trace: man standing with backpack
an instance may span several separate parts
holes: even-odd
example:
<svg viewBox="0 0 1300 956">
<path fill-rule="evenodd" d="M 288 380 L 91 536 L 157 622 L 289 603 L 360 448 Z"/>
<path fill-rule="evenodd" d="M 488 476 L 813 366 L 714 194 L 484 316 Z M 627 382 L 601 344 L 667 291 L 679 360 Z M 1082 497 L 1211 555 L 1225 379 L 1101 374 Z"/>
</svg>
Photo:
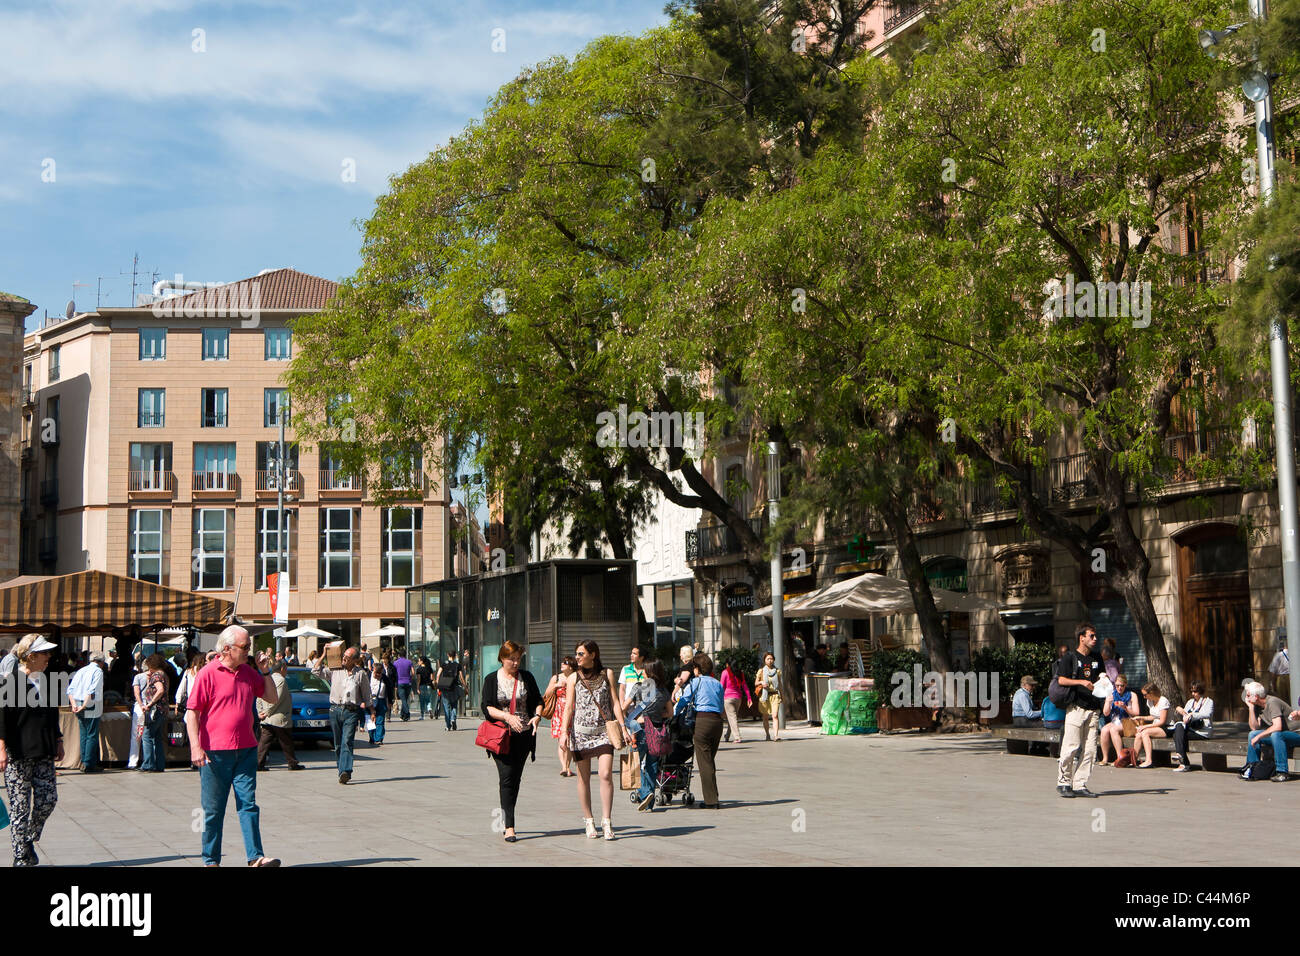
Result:
<svg viewBox="0 0 1300 956">
<path fill-rule="evenodd" d="M 1096 652 L 1097 634 L 1091 623 L 1082 623 L 1076 629 L 1077 648 L 1065 654 L 1058 660 L 1049 694 L 1058 706 L 1064 706 L 1066 710 L 1058 768 L 1058 794 L 1063 797 L 1097 797 L 1087 787 L 1098 747 L 1099 715 L 1104 701 L 1092 695 L 1094 683 L 1104 671 L 1103 661 Z"/>
</svg>

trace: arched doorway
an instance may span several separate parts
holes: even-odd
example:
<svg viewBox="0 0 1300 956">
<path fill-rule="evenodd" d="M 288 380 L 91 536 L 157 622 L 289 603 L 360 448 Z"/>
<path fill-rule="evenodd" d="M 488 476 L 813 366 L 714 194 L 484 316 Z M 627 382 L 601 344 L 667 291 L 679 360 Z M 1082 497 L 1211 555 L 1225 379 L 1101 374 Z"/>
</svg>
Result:
<svg viewBox="0 0 1300 956">
<path fill-rule="evenodd" d="M 1181 681 L 1185 687 L 1194 678 L 1202 681 L 1216 705 L 1216 716 L 1244 720 L 1244 707 L 1240 698 L 1240 682 L 1255 673 L 1250 621 L 1250 601 L 1247 546 L 1235 525 L 1221 523 L 1198 526 L 1176 537 L 1181 600 Z"/>
</svg>

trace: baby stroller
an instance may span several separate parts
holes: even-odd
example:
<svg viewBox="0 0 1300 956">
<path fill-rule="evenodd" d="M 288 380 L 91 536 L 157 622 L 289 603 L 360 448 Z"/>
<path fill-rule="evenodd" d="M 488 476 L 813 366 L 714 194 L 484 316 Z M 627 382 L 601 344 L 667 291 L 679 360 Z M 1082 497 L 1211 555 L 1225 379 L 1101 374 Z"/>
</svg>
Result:
<svg viewBox="0 0 1300 956">
<path fill-rule="evenodd" d="M 694 750 L 693 739 L 694 727 L 674 718 L 668 723 L 672 747 L 669 755 L 661 759 L 655 787 L 655 802 L 658 806 L 671 804 L 674 795 L 680 795 L 683 805 L 690 806 L 695 802 L 690 790 L 693 767 Z"/>
</svg>

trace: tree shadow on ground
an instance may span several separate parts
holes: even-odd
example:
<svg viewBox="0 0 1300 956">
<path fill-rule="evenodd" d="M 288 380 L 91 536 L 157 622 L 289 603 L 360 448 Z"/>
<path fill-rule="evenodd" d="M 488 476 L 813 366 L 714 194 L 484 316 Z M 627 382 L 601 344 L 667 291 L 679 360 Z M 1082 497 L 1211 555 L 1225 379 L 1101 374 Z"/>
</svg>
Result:
<svg viewBox="0 0 1300 956">
<path fill-rule="evenodd" d="M 293 866 L 300 868 L 338 867 L 369 865 L 374 864 L 403 863 L 419 862 L 418 858 L 396 858 L 377 857 L 373 858 L 364 858 L 297 864 Z"/>
<path fill-rule="evenodd" d="M 95 862 L 81 865 L 89 867 L 141 866 L 154 864 L 169 863 L 190 859 L 190 855 L 174 854 L 174 855 L 124 860 L 112 860 Z"/>
</svg>

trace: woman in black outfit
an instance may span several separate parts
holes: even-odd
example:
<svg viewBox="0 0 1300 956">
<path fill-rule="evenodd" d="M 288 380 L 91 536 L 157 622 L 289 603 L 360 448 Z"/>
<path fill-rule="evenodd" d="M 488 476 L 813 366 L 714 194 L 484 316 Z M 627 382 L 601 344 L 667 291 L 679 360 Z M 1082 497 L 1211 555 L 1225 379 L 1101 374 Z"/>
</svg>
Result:
<svg viewBox="0 0 1300 956">
<path fill-rule="evenodd" d="M 514 811 L 525 762 L 531 756 L 535 761 L 536 729 L 541 719 L 542 696 L 532 674 L 519 668 L 524 648 L 512 641 L 506 641 L 498 655 L 500 668 L 487 675 L 483 683 L 481 701 L 486 717 L 508 726 L 510 730 L 508 751 L 503 755 L 488 752 L 496 764 L 499 776 L 499 797 L 505 827 L 504 840 L 510 843 L 516 842 Z"/>
<path fill-rule="evenodd" d="M 57 646 L 39 634 L 28 634 L 16 645 L 12 652 L 19 662 L 14 671 L 4 679 L 0 710 L 0 762 L 10 802 L 11 828 L 15 867 L 36 865 L 38 860 L 32 844 L 40 839 L 45 823 L 57 804 L 55 763 L 63 758 L 63 741 L 59 723 L 59 702 L 53 698 L 53 689 L 44 673 Z"/>
</svg>

